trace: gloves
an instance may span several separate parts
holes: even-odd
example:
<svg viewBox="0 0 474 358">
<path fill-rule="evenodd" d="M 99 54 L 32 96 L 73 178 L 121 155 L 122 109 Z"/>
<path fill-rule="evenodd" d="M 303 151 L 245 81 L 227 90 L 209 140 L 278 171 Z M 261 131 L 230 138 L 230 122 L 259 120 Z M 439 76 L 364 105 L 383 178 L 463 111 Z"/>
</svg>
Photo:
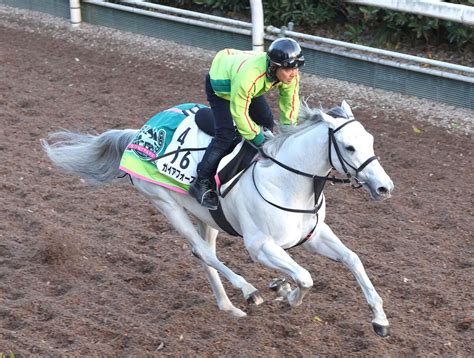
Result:
<svg viewBox="0 0 474 358">
<path fill-rule="evenodd" d="M 269 129 L 265 127 L 262 127 L 262 131 L 265 138 L 265 141 L 270 139 L 274 138 L 274 136 L 273 132 Z"/>
<path fill-rule="evenodd" d="M 254 146 L 259 147 L 263 144 L 266 138 L 265 137 L 263 133 L 263 131 L 260 131 L 258 135 L 254 137 L 255 138 L 250 141 Z"/>
<path fill-rule="evenodd" d="M 268 140 L 273 138 L 274 136 L 270 129 L 266 128 L 267 127 L 262 127 L 262 129 L 257 136 L 253 137 L 255 138 L 249 141 L 254 147 L 259 148 Z"/>
</svg>

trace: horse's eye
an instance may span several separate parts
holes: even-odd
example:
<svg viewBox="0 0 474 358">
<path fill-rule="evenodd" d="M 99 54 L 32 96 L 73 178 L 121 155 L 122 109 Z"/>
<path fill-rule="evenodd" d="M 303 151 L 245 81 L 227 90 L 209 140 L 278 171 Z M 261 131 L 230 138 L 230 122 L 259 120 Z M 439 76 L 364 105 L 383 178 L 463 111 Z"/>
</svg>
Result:
<svg viewBox="0 0 474 358">
<path fill-rule="evenodd" d="M 351 152 L 355 152 L 355 148 L 352 146 L 348 146 L 347 145 L 346 150 Z"/>
</svg>

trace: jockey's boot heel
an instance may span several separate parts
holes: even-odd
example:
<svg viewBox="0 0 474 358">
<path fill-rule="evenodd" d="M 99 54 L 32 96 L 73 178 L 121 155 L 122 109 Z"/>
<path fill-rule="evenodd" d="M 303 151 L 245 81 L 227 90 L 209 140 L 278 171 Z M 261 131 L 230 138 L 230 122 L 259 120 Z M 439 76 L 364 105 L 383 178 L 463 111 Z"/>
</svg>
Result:
<svg viewBox="0 0 474 358">
<path fill-rule="evenodd" d="M 201 161 L 198 166 L 197 173 L 197 178 L 190 188 L 189 193 L 203 206 L 211 210 L 217 210 L 219 202 L 218 195 L 214 188 L 213 182 L 212 178 L 216 172 L 220 159 L 226 154 L 224 150 L 219 147 L 214 145 L 214 140 L 212 140 L 205 152 Z"/>
<path fill-rule="evenodd" d="M 189 194 L 195 198 L 202 206 L 207 208 L 210 210 L 217 210 L 219 201 L 217 192 L 213 188 L 210 178 L 202 178 L 198 177 L 196 181 L 192 185 L 189 189 Z"/>
</svg>

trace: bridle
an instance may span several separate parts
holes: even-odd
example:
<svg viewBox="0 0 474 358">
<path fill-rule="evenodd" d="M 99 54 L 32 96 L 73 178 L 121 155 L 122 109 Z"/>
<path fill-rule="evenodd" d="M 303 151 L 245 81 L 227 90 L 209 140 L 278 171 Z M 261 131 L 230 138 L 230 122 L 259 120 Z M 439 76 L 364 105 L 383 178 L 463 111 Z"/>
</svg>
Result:
<svg viewBox="0 0 474 358">
<path fill-rule="evenodd" d="M 297 213 L 307 213 L 316 214 L 321 207 L 323 202 L 320 198 L 322 192 L 325 184 L 328 181 L 334 183 L 352 183 L 352 188 L 357 189 L 361 187 L 363 183 L 358 179 L 358 175 L 368 164 L 377 159 L 377 157 L 373 156 L 369 158 L 357 168 L 353 166 L 343 157 L 340 149 L 334 134 L 347 125 L 353 122 L 357 122 L 357 119 L 351 119 L 335 129 L 329 128 L 328 132 L 329 140 L 329 159 L 332 169 L 335 168 L 332 161 L 331 150 L 331 144 L 335 149 L 338 159 L 347 178 L 338 178 L 329 175 L 323 176 L 315 175 L 298 170 L 287 165 L 270 156 L 264 152 L 262 148 L 259 148 L 259 153 L 262 158 L 270 160 L 279 166 L 291 172 L 301 176 L 312 178 L 313 182 L 314 199 L 315 203 L 312 209 L 298 209 L 282 207 L 266 199 L 259 190 L 256 184 L 255 177 L 255 168 L 257 161 L 254 161 L 252 171 L 252 177 L 255 188 L 262 199 L 273 206 L 285 211 Z M 347 166 L 355 171 L 355 175 L 351 175 L 347 168 Z"/>
<path fill-rule="evenodd" d="M 332 168 L 336 168 L 335 167 L 332 161 L 331 148 L 331 144 L 333 145 L 337 155 L 339 161 L 346 176 L 352 183 L 352 187 L 355 189 L 361 188 L 363 183 L 359 180 L 358 175 L 368 164 L 377 159 L 377 157 L 375 156 L 370 157 L 363 163 L 357 168 L 351 165 L 342 155 L 341 151 L 337 142 L 335 138 L 335 133 L 341 129 L 345 126 L 353 122 L 357 122 L 357 119 L 351 119 L 335 129 L 329 128 L 328 132 L 329 140 L 329 161 Z M 348 170 L 347 166 L 355 171 L 355 175 L 351 175 Z"/>
</svg>

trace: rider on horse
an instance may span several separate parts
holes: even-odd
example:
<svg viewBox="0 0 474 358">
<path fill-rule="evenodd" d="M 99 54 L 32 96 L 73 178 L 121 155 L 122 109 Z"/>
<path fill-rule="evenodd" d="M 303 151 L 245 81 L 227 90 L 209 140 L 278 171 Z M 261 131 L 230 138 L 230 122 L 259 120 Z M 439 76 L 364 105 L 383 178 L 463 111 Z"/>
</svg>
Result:
<svg viewBox="0 0 474 358">
<path fill-rule="evenodd" d="M 228 153 L 235 135 L 234 123 L 240 135 L 256 146 L 261 146 L 265 139 L 260 126 L 273 130 L 273 114 L 263 94 L 274 88 L 279 88 L 280 123 L 284 125 L 296 125 L 300 106 L 299 95 L 299 68 L 305 64 L 300 45 L 295 40 L 288 38 L 280 38 L 273 42 L 266 53 L 225 49 L 218 52 L 213 61 L 205 83 L 206 95 L 215 119 L 215 135 L 208 147 L 198 167 L 198 176 L 188 192 L 202 205 L 212 210 L 216 210 L 218 206 L 218 196 L 214 189 L 212 178 L 216 171 L 220 159 Z"/>
</svg>

